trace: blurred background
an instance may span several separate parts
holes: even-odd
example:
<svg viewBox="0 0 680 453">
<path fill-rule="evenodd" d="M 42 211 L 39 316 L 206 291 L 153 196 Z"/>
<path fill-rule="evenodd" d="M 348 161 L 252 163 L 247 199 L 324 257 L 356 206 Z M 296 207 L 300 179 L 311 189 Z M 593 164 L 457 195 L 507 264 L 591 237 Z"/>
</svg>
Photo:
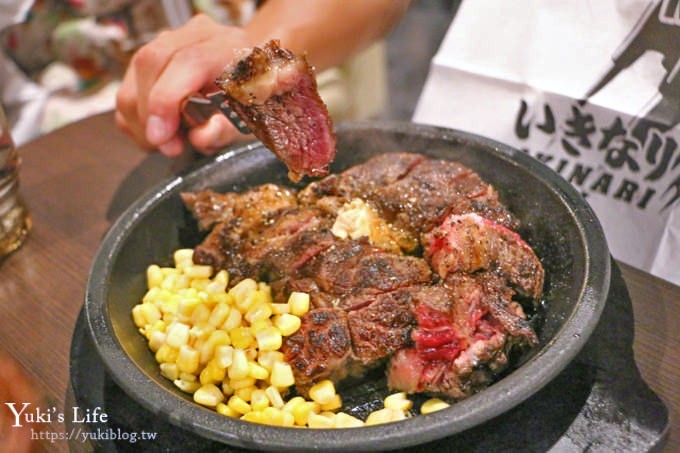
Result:
<svg viewBox="0 0 680 453">
<path fill-rule="evenodd" d="M 0 8 L 0 99 L 8 115 L 15 142 L 22 144 L 51 131 L 89 116 L 114 109 L 115 95 L 130 57 L 139 47 L 155 37 L 160 29 L 181 26 L 195 13 L 202 12 L 225 24 L 240 25 L 248 21 L 254 11 L 254 1 L 231 0 L 42 0 L 24 0 Z M 402 21 L 386 38 L 341 66 L 317 74 L 320 91 L 335 121 L 379 119 L 410 120 L 427 75 L 430 63 L 459 5 L 460 0 L 414 0 Z"/>
<path fill-rule="evenodd" d="M 388 86 L 388 99 L 387 106 L 383 115 L 384 119 L 410 120 L 428 73 L 430 62 L 437 50 L 462 0 L 414 0 L 407 14 L 387 38 Z"/>
</svg>

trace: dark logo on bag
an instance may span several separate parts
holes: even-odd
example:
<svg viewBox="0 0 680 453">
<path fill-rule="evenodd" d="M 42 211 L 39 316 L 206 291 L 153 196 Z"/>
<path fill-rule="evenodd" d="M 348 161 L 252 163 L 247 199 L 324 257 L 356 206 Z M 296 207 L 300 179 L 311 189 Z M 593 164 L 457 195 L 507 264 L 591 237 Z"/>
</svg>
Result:
<svg viewBox="0 0 680 453">
<path fill-rule="evenodd" d="M 547 164 L 587 195 L 594 192 L 645 210 L 654 198 L 659 198 L 661 211 L 671 208 L 680 200 L 680 146 L 677 133 L 671 131 L 680 124 L 680 0 L 659 0 L 650 3 L 639 20 L 614 54 L 611 67 L 593 86 L 581 101 L 569 103 L 569 112 L 562 107 L 558 113 L 554 107 L 562 104 L 547 97 L 542 106 L 532 105 L 537 114 L 529 114 L 529 104 L 522 100 L 516 117 L 514 131 L 517 138 L 527 140 L 534 129 L 548 138 L 548 142 L 559 146 L 566 155 L 559 159 L 547 152 L 532 150 L 535 157 Z M 639 114 L 630 119 L 618 115 L 604 119 L 593 114 L 598 108 L 587 105 L 588 100 L 648 52 L 660 53 L 665 73 L 658 87 L 658 91 Z M 578 162 L 582 153 L 600 153 L 602 164 L 596 168 Z"/>
</svg>

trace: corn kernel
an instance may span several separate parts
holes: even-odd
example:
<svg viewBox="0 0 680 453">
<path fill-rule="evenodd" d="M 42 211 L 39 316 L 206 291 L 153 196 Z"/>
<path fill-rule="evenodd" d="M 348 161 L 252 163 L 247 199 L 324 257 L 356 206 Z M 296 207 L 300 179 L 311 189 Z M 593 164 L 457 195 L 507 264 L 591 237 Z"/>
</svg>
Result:
<svg viewBox="0 0 680 453">
<path fill-rule="evenodd" d="M 160 299 L 158 307 L 164 315 L 163 320 L 169 321 L 165 316 L 166 315 L 171 315 L 176 318 L 177 314 L 178 303 L 179 299 L 173 294 L 166 298 Z"/>
<path fill-rule="evenodd" d="M 305 402 L 304 398 L 300 396 L 296 396 L 285 402 L 285 403 L 282 409 L 283 410 L 287 412 L 293 413 L 294 408 L 299 404 Z"/>
<path fill-rule="evenodd" d="M 178 368 L 181 372 L 191 373 L 195 373 L 198 371 L 200 354 L 199 352 L 187 345 L 182 345 L 179 350 L 179 353 L 176 361 Z"/>
<path fill-rule="evenodd" d="M 264 423 L 264 417 L 261 411 L 253 411 L 247 413 L 240 417 L 240 419 L 246 421 L 254 423 L 260 423 L 260 424 Z"/>
<path fill-rule="evenodd" d="M 284 361 L 284 354 L 279 351 L 259 351 L 257 358 L 258 363 L 268 370 L 271 371 L 274 363 Z"/>
<path fill-rule="evenodd" d="M 218 345 L 215 349 L 213 359 L 219 367 L 226 369 L 228 367 L 232 364 L 234 347 L 228 345 Z"/>
<path fill-rule="evenodd" d="M 256 360 L 258 355 L 258 351 L 257 348 L 251 346 L 251 347 L 245 349 L 246 358 L 250 361 L 254 361 Z"/>
<path fill-rule="evenodd" d="M 218 381 L 213 380 L 212 375 L 212 373 L 206 368 L 205 368 L 200 372 L 199 377 L 199 382 L 203 385 L 210 384 L 214 384 L 218 382 Z"/>
<path fill-rule="evenodd" d="M 133 306 L 132 312 L 133 320 L 136 326 L 140 328 L 144 328 L 146 325 L 146 320 L 144 316 L 142 308 L 144 304 L 139 304 L 134 307 Z"/>
<path fill-rule="evenodd" d="M 241 326 L 242 319 L 242 315 L 240 311 L 235 307 L 231 307 L 230 311 L 221 327 L 224 330 L 229 332 L 234 329 Z"/>
<path fill-rule="evenodd" d="M 292 292 L 288 299 L 288 303 L 290 306 L 290 313 L 297 316 L 301 316 L 308 312 L 310 307 L 310 298 L 309 294 L 304 293 L 300 292 Z"/>
<path fill-rule="evenodd" d="M 391 422 L 393 417 L 393 410 L 385 408 L 378 410 L 374 411 L 369 414 L 365 422 L 365 426 L 369 426 Z"/>
<path fill-rule="evenodd" d="M 190 288 L 194 289 L 206 295 L 202 297 L 208 296 L 206 292 L 205 294 L 205 291 L 208 286 L 211 282 L 208 278 L 196 278 L 192 279 L 190 284 Z"/>
<path fill-rule="evenodd" d="M 266 395 L 265 391 L 261 389 L 254 389 L 251 394 L 251 406 L 254 411 L 262 410 L 269 406 L 270 402 Z"/>
<path fill-rule="evenodd" d="M 234 349 L 232 359 L 232 363 L 228 370 L 228 376 L 233 380 L 243 379 L 248 376 L 249 370 L 248 360 L 243 349 Z"/>
<path fill-rule="evenodd" d="M 233 388 L 231 388 L 230 384 L 231 380 L 229 378 L 225 378 L 222 383 L 222 386 L 221 386 L 223 394 L 225 394 L 225 396 L 229 396 L 233 394 L 234 392 Z"/>
<path fill-rule="evenodd" d="M 207 265 L 197 265 L 193 264 L 193 265 L 188 266 L 183 269 L 184 275 L 194 279 L 201 278 L 209 278 L 212 274 L 213 270 L 211 266 Z"/>
<path fill-rule="evenodd" d="M 334 385 L 332 381 L 328 379 L 326 379 L 312 386 L 309 391 L 309 395 L 312 400 L 322 405 L 331 402 L 335 396 L 336 393 Z"/>
<path fill-rule="evenodd" d="M 201 297 L 209 304 L 214 305 L 221 303 L 228 304 L 230 307 L 233 303 L 233 298 L 230 296 L 220 288 L 216 288 L 217 283 L 212 282 L 206 286 L 205 291 L 200 293 Z"/>
<path fill-rule="evenodd" d="M 236 412 L 241 414 L 245 414 L 251 411 L 251 406 L 245 401 L 239 397 L 234 395 L 229 399 L 227 404 L 230 408 Z"/>
<path fill-rule="evenodd" d="M 332 399 L 328 402 L 324 404 L 321 405 L 321 410 L 324 411 L 333 411 L 338 409 L 342 407 L 342 401 L 340 395 L 336 393 Z"/>
<path fill-rule="evenodd" d="M 264 330 L 268 328 L 273 327 L 273 322 L 269 319 L 262 319 L 264 320 L 259 320 L 255 322 L 250 325 L 250 330 L 253 335 L 256 335 Z"/>
<path fill-rule="evenodd" d="M 290 313 L 290 305 L 287 303 L 274 303 L 270 304 L 272 311 L 274 315 L 286 314 Z"/>
<path fill-rule="evenodd" d="M 146 273 L 147 281 L 147 285 L 148 289 L 156 288 L 160 287 L 161 283 L 163 279 L 163 274 L 159 266 L 154 264 L 147 267 Z"/>
<path fill-rule="evenodd" d="M 172 292 L 176 291 L 178 285 L 177 285 L 179 274 L 175 273 L 169 273 L 165 275 L 160 285 L 161 289 L 164 289 Z"/>
<path fill-rule="evenodd" d="M 205 304 L 200 304 L 195 307 L 192 313 L 191 318 L 191 322 L 195 325 L 201 324 L 203 323 L 207 323 L 210 316 L 211 312 L 210 308 Z"/>
<path fill-rule="evenodd" d="M 350 415 L 343 412 L 340 412 L 335 415 L 334 422 L 334 428 L 349 428 L 360 427 L 364 426 L 364 422 L 356 417 Z"/>
<path fill-rule="evenodd" d="M 256 381 L 254 378 L 250 377 L 246 377 L 242 379 L 232 379 L 230 383 L 230 386 L 235 390 L 242 389 L 240 388 L 250 387 L 254 386 Z"/>
<path fill-rule="evenodd" d="M 177 377 L 180 379 L 189 382 L 196 382 L 197 380 L 197 378 L 195 374 L 183 372 L 180 372 L 179 376 Z"/>
<path fill-rule="evenodd" d="M 249 376 L 255 379 L 260 380 L 266 380 L 269 376 L 269 371 L 265 368 L 255 362 L 249 361 Z"/>
<path fill-rule="evenodd" d="M 271 384 L 279 388 L 284 387 L 288 387 L 294 385 L 295 381 L 293 373 L 291 366 L 287 363 L 283 362 L 275 362 L 273 365 L 270 377 Z M 310 393 L 311 396 L 311 390 Z"/>
<path fill-rule="evenodd" d="M 234 393 L 237 396 L 247 402 L 250 402 L 252 397 L 252 392 L 257 389 L 257 388 L 253 386 L 248 386 L 250 387 L 245 387 L 235 390 Z"/>
<path fill-rule="evenodd" d="M 149 303 L 143 303 L 138 305 L 133 308 L 133 316 L 138 327 L 145 327 L 151 325 L 155 323 L 161 319 L 161 313 L 159 309 L 153 304 Z M 137 319 L 140 318 L 139 320 L 143 322 L 143 325 L 137 324 Z M 138 313 L 139 316 L 135 317 L 135 309 Z"/>
<path fill-rule="evenodd" d="M 196 403 L 206 406 L 213 407 L 220 403 L 224 400 L 224 396 L 218 387 L 213 384 L 208 384 L 202 386 L 194 392 L 193 398 Z"/>
<path fill-rule="evenodd" d="M 183 345 L 187 344 L 189 339 L 190 327 L 186 324 L 175 322 L 168 326 L 167 333 L 166 343 L 170 346 L 175 348 L 179 348 Z"/>
<path fill-rule="evenodd" d="M 163 331 L 152 330 L 149 337 L 149 341 L 148 345 L 151 350 L 155 352 L 164 344 L 166 340 L 166 335 Z"/>
<path fill-rule="evenodd" d="M 278 328 L 283 336 L 289 336 L 296 332 L 300 328 L 301 324 L 301 319 L 297 316 L 290 314 L 281 314 L 276 317 L 274 321 L 274 325 Z"/>
<path fill-rule="evenodd" d="M 201 384 L 197 381 L 191 382 L 180 379 L 177 379 L 172 383 L 185 393 L 193 393 L 200 388 Z"/>
<path fill-rule="evenodd" d="M 206 363 L 213 358 L 215 349 L 217 346 L 224 345 L 231 345 L 231 340 L 229 336 L 225 331 L 221 330 L 214 330 L 210 335 L 208 339 L 202 344 L 200 349 L 201 355 L 201 363 Z"/>
<path fill-rule="evenodd" d="M 386 397 L 384 401 L 384 407 L 387 408 L 396 410 L 407 411 L 411 409 L 413 405 L 413 402 L 407 398 L 405 392 L 400 392 L 398 393 L 392 394 Z"/>
<path fill-rule="evenodd" d="M 226 288 L 229 282 L 229 275 L 227 271 L 225 270 L 221 270 L 217 272 L 213 278 L 213 282 L 222 285 Z"/>
<path fill-rule="evenodd" d="M 161 363 L 160 366 L 161 375 L 170 380 L 175 380 L 179 378 L 179 371 L 176 363 Z"/>
<path fill-rule="evenodd" d="M 209 361 L 204 369 L 208 374 L 212 382 L 220 382 L 225 379 L 226 375 L 226 367 L 222 367 L 214 360 Z"/>
<path fill-rule="evenodd" d="M 240 308 L 241 305 L 243 305 L 249 293 L 253 292 L 257 290 L 257 283 L 252 279 L 246 278 L 231 288 L 229 292 L 234 298 L 234 302 L 236 306 Z"/>
<path fill-rule="evenodd" d="M 272 406 L 278 409 L 283 408 L 284 402 L 279 391 L 276 387 L 272 385 L 266 388 L 265 392 Z"/>
<path fill-rule="evenodd" d="M 329 417 L 324 416 L 316 413 L 310 412 L 307 419 L 307 425 L 311 428 L 332 428 L 334 424 L 334 419 Z"/>
<path fill-rule="evenodd" d="M 254 323 L 258 321 L 267 320 L 272 314 L 272 310 L 269 304 L 263 301 L 252 306 L 246 313 L 244 317 L 250 324 Z"/>
<path fill-rule="evenodd" d="M 251 332 L 249 327 L 237 327 L 229 332 L 231 340 L 232 345 L 236 348 L 241 349 L 245 349 L 250 347 L 253 342 L 254 338 Z"/>
<path fill-rule="evenodd" d="M 441 410 L 449 407 L 449 404 L 445 402 L 438 398 L 431 398 L 424 402 L 421 407 L 421 414 L 427 414 Z"/>
<path fill-rule="evenodd" d="M 193 263 L 193 249 L 187 248 L 181 249 L 176 250 L 173 254 L 173 260 L 176 268 L 180 268 L 192 265 Z"/>
<path fill-rule="evenodd" d="M 400 410 L 390 409 L 392 412 L 392 421 L 406 420 L 405 419 L 409 417 L 407 417 L 407 412 Z"/>
<path fill-rule="evenodd" d="M 284 426 L 284 413 L 279 409 L 272 407 L 267 407 L 262 411 L 263 419 L 263 423 L 276 426 Z"/>
<path fill-rule="evenodd" d="M 294 417 L 292 413 L 286 412 L 281 410 L 282 424 L 282 426 L 287 427 L 292 427 L 295 425 L 295 421 Z"/>
<path fill-rule="evenodd" d="M 241 416 L 241 413 L 235 411 L 227 405 L 223 403 L 219 403 L 216 407 L 216 411 L 222 415 L 234 418 L 237 418 Z"/>
<path fill-rule="evenodd" d="M 182 316 L 189 320 L 191 319 L 193 313 L 196 308 L 202 301 L 197 296 L 186 296 L 179 299 L 177 309 L 177 313 Z"/>
<path fill-rule="evenodd" d="M 215 329 L 214 327 L 206 322 L 200 322 L 202 323 L 195 324 L 191 327 L 190 332 L 190 343 L 192 337 L 195 341 L 200 340 L 204 341 L 208 339 L 210 335 Z M 199 346 L 195 345 L 196 349 L 200 349 Z"/>
<path fill-rule="evenodd" d="M 258 347 L 261 351 L 271 351 L 280 349 L 282 345 L 282 337 L 281 333 L 277 328 L 273 327 L 269 327 L 257 333 L 256 336 Z"/>
<path fill-rule="evenodd" d="M 222 325 L 225 321 L 231 309 L 228 304 L 224 303 L 218 303 L 213 309 L 208 320 L 209 324 L 213 325 L 215 327 Z"/>
<path fill-rule="evenodd" d="M 166 343 L 160 347 L 156 353 L 155 358 L 158 363 L 176 362 L 178 356 L 179 350 L 170 346 Z"/>
<path fill-rule="evenodd" d="M 317 413 L 320 411 L 320 407 L 318 403 L 311 401 L 303 401 L 296 405 L 292 409 L 292 413 L 295 419 L 295 423 L 300 426 L 305 426 L 308 422 L 309 414 L 313 413 Z"/>
</svg>

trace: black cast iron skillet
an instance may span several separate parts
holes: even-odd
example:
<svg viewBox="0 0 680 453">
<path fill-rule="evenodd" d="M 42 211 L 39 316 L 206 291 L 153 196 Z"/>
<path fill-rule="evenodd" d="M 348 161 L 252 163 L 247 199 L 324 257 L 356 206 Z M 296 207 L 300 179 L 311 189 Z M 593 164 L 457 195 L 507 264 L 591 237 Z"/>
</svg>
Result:
<svg viewBox="0 0 680 453">
<path fill-rule="evenodd" d="M 219 191 L 240 191 L 265 182 L 288 184 L 285 168 L 260 142 L 230 150 L 184 176 L 168 180 L 137 200 L 115 223 L 105 237 L 95 258 L 87 284 L 85 308 L 89 328 L 98 352 L 118 385 L 148 410 L 176 425 L 211 439 L 246 448 L 277 450 L 384 450 L 408 446 L 455 434 L 499 415 L 520 403 L 545 385 L 567 365 L 582 347 L 595 327 L 605 302 L 609 284 L 610 258 L 601 227 L 593 212 L 578 193 L 557 174 L 523 153 L 497 142 L 460 131 L 403 123 L 359 123 L 342 125 L 337 129 L 338 152 L 331 171 L 337 172 L 379 153 L 401 151 L 419 152 L 435 158 L 457 160 L 475 170 L 498 190 L 501 199 L 522 221 L 521 234 L 535 250 L 547 271 L 543 305 L 533 319 L 541 341 L 539 347 L 517 360 L 513 370 L 487 389 L 442 411 L 400 422 L 364 428 L 325 430 L 282 428 L 259 425 L 225 417 L 196 404 L 161 375 L 152 354 L 131 319 L 131 308 L 138 303 L 145 291 L 145 269 L 150 263 L 170 264 L 173 250 L 193 246 L 202 239 L 195 222 L 184 208 L 178 193 L 209 188 Z M 387 392 L 380 376 L 374 376 L 348 388 L 345 411 L 358 414 L 368 412 Z"/>
</svg>

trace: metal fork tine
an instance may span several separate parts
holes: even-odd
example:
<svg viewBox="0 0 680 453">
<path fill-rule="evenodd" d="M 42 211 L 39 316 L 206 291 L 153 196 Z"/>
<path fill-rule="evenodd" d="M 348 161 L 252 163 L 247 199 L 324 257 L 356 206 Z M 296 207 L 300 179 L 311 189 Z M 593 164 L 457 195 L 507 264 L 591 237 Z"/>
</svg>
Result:
<svg viewBox="0 0 680 453">
<path fill-rule="evenodd" d="M 250 134 L 251 132 L 243 120 L 228 105 L 226 94 L 220 90 L 206 94 L 196 93 L 186 98 L 182 106 L 182 113 L 185 121 L 191 126 L 196 126 L 204 123 L 214 114 L 216 109 L 220 111 L 237 129 L 242 134 Z"/>
<path fill-rule="evenodd" d="M 237 130 L 243 134 L 250 134 L 251 132 L 244 121 L 238 116 L 238 114 L 231 109 L 227 101 L 227 97 L 223 91 L 217 91 L 205 94 L 205 95 L 230 121 L 237 129 Z"/>
</svg>

